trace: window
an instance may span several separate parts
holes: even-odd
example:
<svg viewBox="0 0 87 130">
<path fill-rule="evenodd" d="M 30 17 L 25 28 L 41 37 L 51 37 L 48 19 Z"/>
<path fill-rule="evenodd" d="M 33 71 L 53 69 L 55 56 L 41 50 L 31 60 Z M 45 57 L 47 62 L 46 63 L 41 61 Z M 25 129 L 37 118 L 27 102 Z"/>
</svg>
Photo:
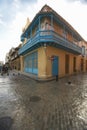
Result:
<svg viewBox="0 0 87 130">
<path fill-rule="evenodd" d="M 53 30 L 53 27 L 51 26 L 52 25 L 46 22 L 45 25 L 45 29 L 48 30 Z"/>
<path fill-rule="evenodd" d="M 73 72 L 76 72 L 76 57 L 74 57 L 73 60 Z"/>
<path fill-rule="evenodd" d="M 70 58 L 68 54 L 66 54 L 65 57 L 65 73 L 68 74 L 69 74 L 69 66 Z"/>
<path fill-rule="evenodd" d="M 82 46 L 82 56 L 85 56 L 85 46 Z"/>
<path fill-rule="evenodd" d="M 24 62 L 25 66 L 24 67 L 26 68 L 24 68 L 26 72 L 28 72 L 36 74 L 38 73 L 38 57 L 37 52 L 33 52 L 35 53 L 30 54 L 25 57 Z"/>
<path fill-rule="evenodd" d="M 73 43 L 77 44 L 75 45 L 79 44 L 77 40 L 74 38 L 73 39 Z"/>
<path fill-rule="evenodd" d="M 64 29 L 63 31 L 63 36 L 66 40 L 67 36 L 67 33 Z"/>
</svg>

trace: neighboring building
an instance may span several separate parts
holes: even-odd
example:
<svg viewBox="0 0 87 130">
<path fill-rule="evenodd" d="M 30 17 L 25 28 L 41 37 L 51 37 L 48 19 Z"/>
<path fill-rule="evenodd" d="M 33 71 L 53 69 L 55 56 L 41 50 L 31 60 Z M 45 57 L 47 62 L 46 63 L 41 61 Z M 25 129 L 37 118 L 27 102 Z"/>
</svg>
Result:
<svg viewBox="0 0 87 130">
<path fill-rule="evenodd" d="M 2 67 L 4 64 L 4 62 L 2 61 L 0 61 L 0 73 L 2 69 Z"/>
<path fill-rule="evenodd" d="M 15 48 L 13 47 L 11 48 L 9 52 L 6 56 L 6 63 L 11 69 L 21 70 L 20 69 L 20 58 L 18 54 L 18 51 L 21 46 L 21 43 L 19 46 Z M 8 64 L 9 64 L 10 65 L 8 65 Z"/>
<path fill-rule="evenodd" d="M 9 61 L 9 53 L 7 53 L 5 59 L 5 63 L 8 63 Z"/>
<path fill-rule="evenodd" d="M 75 29 L 66 21 L 58 14 L 51 8 L 47 5 L 45 5 L 34 18 L 32 21 L 23 32 L 21 36 L 22 46 L 19 50 L 19 55 L 21 55 L 21 71 L 23 71 L 27 73 L 31 73 L 37 75 L 38 78 L 45 78 L 54 76 L 58 75 L 60 77 L 73 74 L 77 72 L 83 72 L 87 71 L 87 56 L 86 58 L 87 50 L 87 44 L 85 41 Z"/>
<path fill-rule="evenodd" d="M 3 61 L 0 61 L 0 66 L 1 66 L 5 63 Z"/>
</svg>

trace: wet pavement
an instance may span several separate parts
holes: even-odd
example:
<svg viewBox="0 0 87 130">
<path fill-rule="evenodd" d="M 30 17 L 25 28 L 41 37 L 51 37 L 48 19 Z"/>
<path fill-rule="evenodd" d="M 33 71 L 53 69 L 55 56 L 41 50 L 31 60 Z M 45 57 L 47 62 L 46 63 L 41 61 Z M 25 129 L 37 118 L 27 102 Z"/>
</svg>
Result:
<svg viewBox="0 0 87 130">
<path fill-rule="evenodd" d="M 0 76 L 0 130 L 87 130 L 87 76 L 86 72 L 85 74 L 76 75 L 60 79 L 57 82 L 56 80 L 48 82 L 40 82 L 33 80 L 26 76 L 24 76 L 20 74 L 11 72 L 8 77 L 6 74 L 2 76 Z"/>
</svg>

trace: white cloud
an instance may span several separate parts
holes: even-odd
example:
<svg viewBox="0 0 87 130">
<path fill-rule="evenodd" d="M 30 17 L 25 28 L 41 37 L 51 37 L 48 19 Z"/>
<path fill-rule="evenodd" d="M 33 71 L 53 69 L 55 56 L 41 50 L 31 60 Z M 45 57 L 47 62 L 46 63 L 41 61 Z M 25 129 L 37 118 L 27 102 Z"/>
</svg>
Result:
<svg viewBox="0 0 87 130">
<path fill-rule="evenodd" d="M 15 42 L 17 42 L 17 38 L 18 40 L 18 42 L 20 42 L 20 37 L 22 33 L 22 30 L 26 23 L 27 17 L 29 17 L 30 21 L 33 19 L 34 15 L 33 16 L 33 12 L 32 10 L 30 14 L 30 10 L 33 8 L 29 6 L 30 7 L 28 7 L 23 11 L 25 12 L 20 12 L 20 11 L 16 13 L 15 17 L 11 22 L 9 26 L 9 29 L 11 30 L 9 30 L 11 34 L 11 39 L 13 40 L 14 38 Z M 17 44 L 15 45 L 19 44 L 19 43 L 15 43 Z M 13 39 L 12 38 L 13 36 Z"/>
<path fill-rule="evenodd" d="M 1 25 L 5 23 L 1 20 L 3 19 L 0 19 L 0 23 Z"/>
<path fill-rule="evenodd" d="M 20 8 L 19 3 L 19 1 L 18 0 L 14 0 L 12 5 L 14 5 L 12 6 L 16 9 L 19 9 Z"/>
<path fill-rule="evenodd" d="M 0 18 L 4 17 L 2 16 L 4 15 L 0 14 Z"/>
<path fill-rule="evenodd" d="M 4 26 L 5 24 L 6 23 L 2 20 L 3 16 L 4 15 L 0 14 L 0 26 Z"/>
<path fill-rule="evenodd" d="M 31 4 L 33 5 L 27 5 L 26 8 L 23 8 L 23 5 L 22 5 L 15 0 L 13 4 L 14 5 L 12 9 L 12 12 L 10 12 L 11 16 L 12 18 L 14 18 L 9 21 L 7 21 L 3 22 L 2 17 L 2 15 L 0 15 L 0 25 L 2 24 L 6 26 L 3 26 L 5 27 L 1 26 L 2 28 L 2 32 L 0 29 L 0 43 L 2 43 L 0 48 L 4 48 L 5 49 L 1 49 L 0 52 L 0 60 L 5 59 L 5 56 L 7 52 L 8 52 L 11 47 L 16 47 L 20 44 L 21 40 L 20 42 L 20 37 L 22 33 L 22 28 L 25 26 L 26 22 L 28 16 L 30 20 L 31 21 L 35 15 L 36 11 L 35 13 L 32 9 L 32 7 L 35 11 L 35 5 Z M 21 8 L 16 7 L 18 6 Z M 16 8 L 16 12 L 15 10 Z"/>
</svg>

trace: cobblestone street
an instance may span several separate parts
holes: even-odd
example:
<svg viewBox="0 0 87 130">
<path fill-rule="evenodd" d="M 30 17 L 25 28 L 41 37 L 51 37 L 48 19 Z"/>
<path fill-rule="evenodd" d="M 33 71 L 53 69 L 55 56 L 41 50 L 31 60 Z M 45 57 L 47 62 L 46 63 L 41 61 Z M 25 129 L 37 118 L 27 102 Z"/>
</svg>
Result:
<svg viewBox="0 0 87 130">
<path fill-rule="evenodd" d="M 33 80 L 26 76 L 20 75 L 16 74 L 18 73 L 13 74 L 12 71 L 9 76 L 6 75 L 0 76 L 0 116 L 1 120 L 3 116 L 5 118 L 9 116 L 12 120 L 10 127 L 6 128 L 0 130 L 87 130 L 87 74 L 84 74 L 76 75 L 60 79 L 57 82 L 56 80 L 48 82 L 40 82 Z M 5 127 L 7 122 L 3 122 Z M 1 123 L 0 126 L 1 128 Z"/>
</svg>

